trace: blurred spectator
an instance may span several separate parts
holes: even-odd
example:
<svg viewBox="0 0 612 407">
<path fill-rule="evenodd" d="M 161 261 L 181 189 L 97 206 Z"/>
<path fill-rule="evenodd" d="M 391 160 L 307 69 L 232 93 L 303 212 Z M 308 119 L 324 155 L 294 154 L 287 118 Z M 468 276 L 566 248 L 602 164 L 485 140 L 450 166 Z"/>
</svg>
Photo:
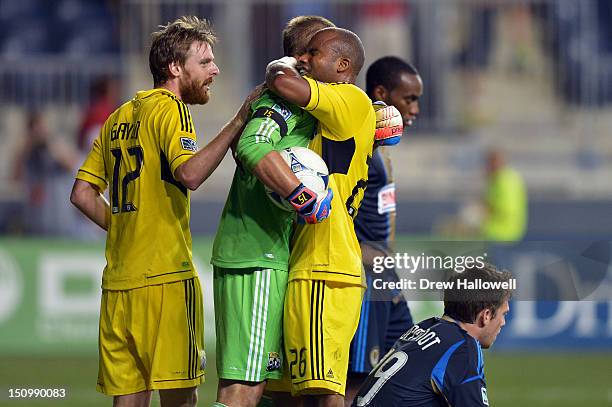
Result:
<svg viewBox="0 0 612 407">
<path fill-rule="evenodd" d="M 612 65 L 610 61 L 612 54 L 612 3 L 608 0 L 584 0 L 577 2 L 573 0 L 558 0 L 554 2 L 545 2 L 534 7 L 537 16 L 541 18 L 544 43 L 545 48 L 550 50 L 556 77 L 555 83 L 558 91 L 566 102 L 586 107 L 601 106 L 612 103 Z"/>
<path fill-rule="evenodd" d="M 517 241 L 522 239 L 525 233 L 527 224 L 527 194 L 522 176 L 515 170 L 507 165 L 504 155 L 498 150 L 491 150 L 487 153 L 486 166 L 487 185 L 484 197 L 484 218 L 481 229 L 481 235 L 487 240 L 510 241 Z"/>
<path fill-rule="evenodd" d="M 14 168 L 14 179 L 24 186 L 26 194 L 25 220 L 27 233 L 36 234 L 70 234 L 74 223 L 74 213 L 68 204 L 65 198 L 69 192 L 73 171 L 77 164 L 78 158 L 76 152 L 60 138 L 52 137 L 41 113 L 37 112 L 31 112 L 27 115 L 26 132 L 23 138 L 23 144 L 15 157 Z"/>
<path fill-rule="evenodd" d="M 90 103 L 82 118 L 77 135 L 77 145 L 80 157 L 79 164 L 84 160 L 88 152 L 90 151 L 94 141 L 98 136 L 101 128 L 106 120 L 110 115 L 119 105 L 119 84 L 116 78 L 109 76 L 101 76 L 92 83 L 90 91 Z M 106 236 L 105 232 L 79 213 L 76 216 L 76 220 L 73 234 L 81 238 L 92 239 L 101 239 Z"/>
<path fill-rule="evenodd" d="M 536 62 L 535 61 L 537 57 L 536 42 L 534 31 L 536 20 L 534 14 L 533 8 L 526 4 L 517 3 L 519 4 L 512 5 L 508 11 L 510 15 L 510 39 L 512 43 L 511 57 L 509 69 L 510 73 L 517 74 L 529 74 Z"/>
<path fill-rule="evenodd" d="M 458 60 L 460 66 L 471 69 L 478 70 L 482 70 L 488 68 L 490 62 L 493 45 L 496 39 L 495 20 L 496 22 L 497 7 L 483 2 L 478 2 L 471 7 L 467 25 L 468 29 L 467 39 L 459 55 Z"/>
<path fill-rule="evenodd" d="M 457 56 L 456 61 L 461 70 L 462 80 L 470 97 L 465 105 L 465 110 L 462 115 L 465 127 L 470 128 L 488 124 L 497 119 L 496 115 L 495 106 L 491 104 L 491 92 L 486 92 L 487 78 L 491 73 L 500 72 L 494 68 L 503 65 L 505 71 L 512 74 L 529 76 L 530 72 L 533 67 L 536 51 L 533 30 L 534 21 L 532 9 L 527 3 L 503 4 L 481 0 L 476 0 L 469 10 L 465 26 L 467 30 L 466 37 Z M 502 53 L 506 49 L 506 56 Z"/>
<path fill-rule="evenodd" d="M 117 80 L 111 77 L 106 76 L 97 79 L 93 82 L 90 93 L 91 97 L 91 102 L 84 114 L 81 122 L 77 136 L 77 145 L 79 150 L 82 154 L 86 154 L 90 149 L 102 126 L 111 113 L 117 108 L 119 101 L 119 89 Z"/>
<path fill-rule="evenodd" d="M 506 158 L 502 152 L 492 148 L 486 155 L 485 165 L 486 185 L 484 195 L 480 202 L 465 205 L 456 216 L 448 218 L 442 218 L 434 228 L 434 233 L 446 236 L 459 237 L 471 239 L 476 238 L 491 241 L 519 241 L 524 237 L 527 226 L 527 193 L 522 176 L 515 170 L 506 164 Z"/>
<path fill-rule="evenodd" d="M 491 120 L 490 113 L 486 111 L 486 105 L 483 99 L 483 72 L 489 68 L 492 52 L 496 38 L 497 7 L 483 2 L 476 2 L 469 10 L 466 26 L 468 30 L 466 38 L 457 59 L 458 64 L 462 70 L 462 79 L 470 96 L 463 116 L 465 121 L 464 125 L 469 128 L 485 124 Z"/>
</svg>

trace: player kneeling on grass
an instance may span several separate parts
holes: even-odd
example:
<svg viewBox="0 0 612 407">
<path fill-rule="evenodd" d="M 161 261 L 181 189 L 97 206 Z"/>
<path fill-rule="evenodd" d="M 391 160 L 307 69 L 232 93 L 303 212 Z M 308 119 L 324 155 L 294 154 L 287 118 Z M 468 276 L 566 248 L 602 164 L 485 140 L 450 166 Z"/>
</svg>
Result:
<svg viewBox="0 0 612 407">
<path fill-rule="evenodd" d="M 400 337 L 391 350 L 372 371 L 356 397 L 353 406 L 399 407 L 404 406 L 489 406 L 484 373 L 484 361 L 481 349 L 491 347 L 505 323 L 505 316 L 509 310 L 511 291 L 502 289 L 496 290 L 481 290 L 457 289 L 457 280 L 492 282 L 505 282 L 510 280 L 511 272 L 499 271 L 491 265 L 485 263 L 485 267 L 469 269 L 462 273 L 456 273 L 448 280 L 454 282 L 453 287 L 444 291 L 444 316 L 427 319 L 417 324 Z"/>
</svg>

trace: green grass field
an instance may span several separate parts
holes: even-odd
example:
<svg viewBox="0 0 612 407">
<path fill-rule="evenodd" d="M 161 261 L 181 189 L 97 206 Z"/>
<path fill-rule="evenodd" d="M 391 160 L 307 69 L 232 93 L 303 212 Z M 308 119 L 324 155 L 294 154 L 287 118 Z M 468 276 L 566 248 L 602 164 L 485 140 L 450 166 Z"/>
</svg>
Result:
<svg viewBox="0 0 612 407">
<path fill-rule="evenodd" d="M 570 407 L 587 406 L 591 407 L 612 406 L 612 353 L 588 353 L 584 354 L 566 353 L 561 354 L 507 353 L 487 353 L 486 357 L 485 372 L 487 377 L 491 406 L 500 407 L 524 407 L 539 406 Z M 95 406 L 111 406 L 111 399 L 97 393 L 94 388 L 97 374 L 97 360 L 90 357 L 58 358 L 3 357 L 0 360 L 0 406 L 40 406 L 53 405 L 70 407 L 75 406 L 97 407 Z M 17 400 L 8 398 L 8 388 L 67 388 L 67 398 L 60 400 Z M 201 406 L 209 406 L 214 399 L 216 384 L 215 374 L 209 374 L 205 385 L 201 386 L 199 392 Z M 160 405 L 155 397 L 152 405 Z M 208 372 L 214 372 L 214 366 L 210 366 Z"/>
</svg>

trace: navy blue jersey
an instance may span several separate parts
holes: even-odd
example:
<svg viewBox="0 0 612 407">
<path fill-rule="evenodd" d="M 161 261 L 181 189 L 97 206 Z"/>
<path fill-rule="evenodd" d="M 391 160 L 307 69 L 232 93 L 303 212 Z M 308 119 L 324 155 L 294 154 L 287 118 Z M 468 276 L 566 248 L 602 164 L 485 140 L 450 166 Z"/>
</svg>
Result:
<svg viewBox="0 0 612 407">
<path fill-rule="evenodd" d="M 360 207 L 357 216 L 354 221 L 354 226 L 357 237 L 360 242 L 387 242 L 391 234 L 391 227 L 390 214 L 395 212 L 395 188 L 393 183 L 391 183 L 391 171 L 389 167 L 389 160 L 384 157 L 380 147 L 375 149 L 368 170 L 368 181 Z"/>
<path fill-rule="evenodd" d="M 360 315 L 359 325 L 351 344 L 348 371 L 349 377 L 361 377 L 370 372 L 380 359 L 403 333 L 412 326 L 412 317 L 401 291 L 385 291 L 384 293 L 368 288 L 365 293 Z M 355 231 L 359 241 L 382 251 L 388 250 L 388 242 L 393 239 L 395 203 L 395 189 L 392 179 L 392 170 L 388 154 L 384 147 L 379 147 L 374 150 L 368 171 L 368 182 L 358 214 L 354 222 Z M 375 276 L 388 281 L 398 281 L 397 275 L 391 269 L 382 275 Z M 370 264 L 364 264 L 366 271 L 367 285 L 371 288 L 373 276 Z"/>
<path fill-rule="evenodd" d="M 437 318 L 430 318 L 414 326 L 400 337 L 392 349 L 381 361 L 370 374 L 352 405 L 358 407 L 372 406 L 381 407 L 393 406 L 398 407 L 406 406 L 415 407 L 462 407 L 489 406 L 484 373 L 484 363 L 480 344 L 456 323 Z"/>
</svg>

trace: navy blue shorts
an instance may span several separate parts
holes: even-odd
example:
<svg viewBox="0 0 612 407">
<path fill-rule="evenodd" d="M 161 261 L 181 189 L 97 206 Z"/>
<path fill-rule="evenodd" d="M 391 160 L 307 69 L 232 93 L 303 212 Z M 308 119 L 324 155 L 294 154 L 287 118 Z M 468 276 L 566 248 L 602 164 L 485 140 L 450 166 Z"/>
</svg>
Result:
<svg viewBox="0 0 612 407">
<path fill-rule="evenodd" d="M 370 287 L 374 278 L 380 278 L 380 275 L 373 277 L 372 273 L 366 272 L 368 287 L 364 296 L 359 324 L 351 344 L 348 373 L 348 377 L 361 376 L 370 372 L 378 362 L 391 348 L 400 336 L 408 330 L 414 324 L 407 304 L 401 292 L 387 292 L 387 298 L 373 298 L 373 291 Z M 386 274 L 391 272 L 387 270 Z"/>
</svg>

